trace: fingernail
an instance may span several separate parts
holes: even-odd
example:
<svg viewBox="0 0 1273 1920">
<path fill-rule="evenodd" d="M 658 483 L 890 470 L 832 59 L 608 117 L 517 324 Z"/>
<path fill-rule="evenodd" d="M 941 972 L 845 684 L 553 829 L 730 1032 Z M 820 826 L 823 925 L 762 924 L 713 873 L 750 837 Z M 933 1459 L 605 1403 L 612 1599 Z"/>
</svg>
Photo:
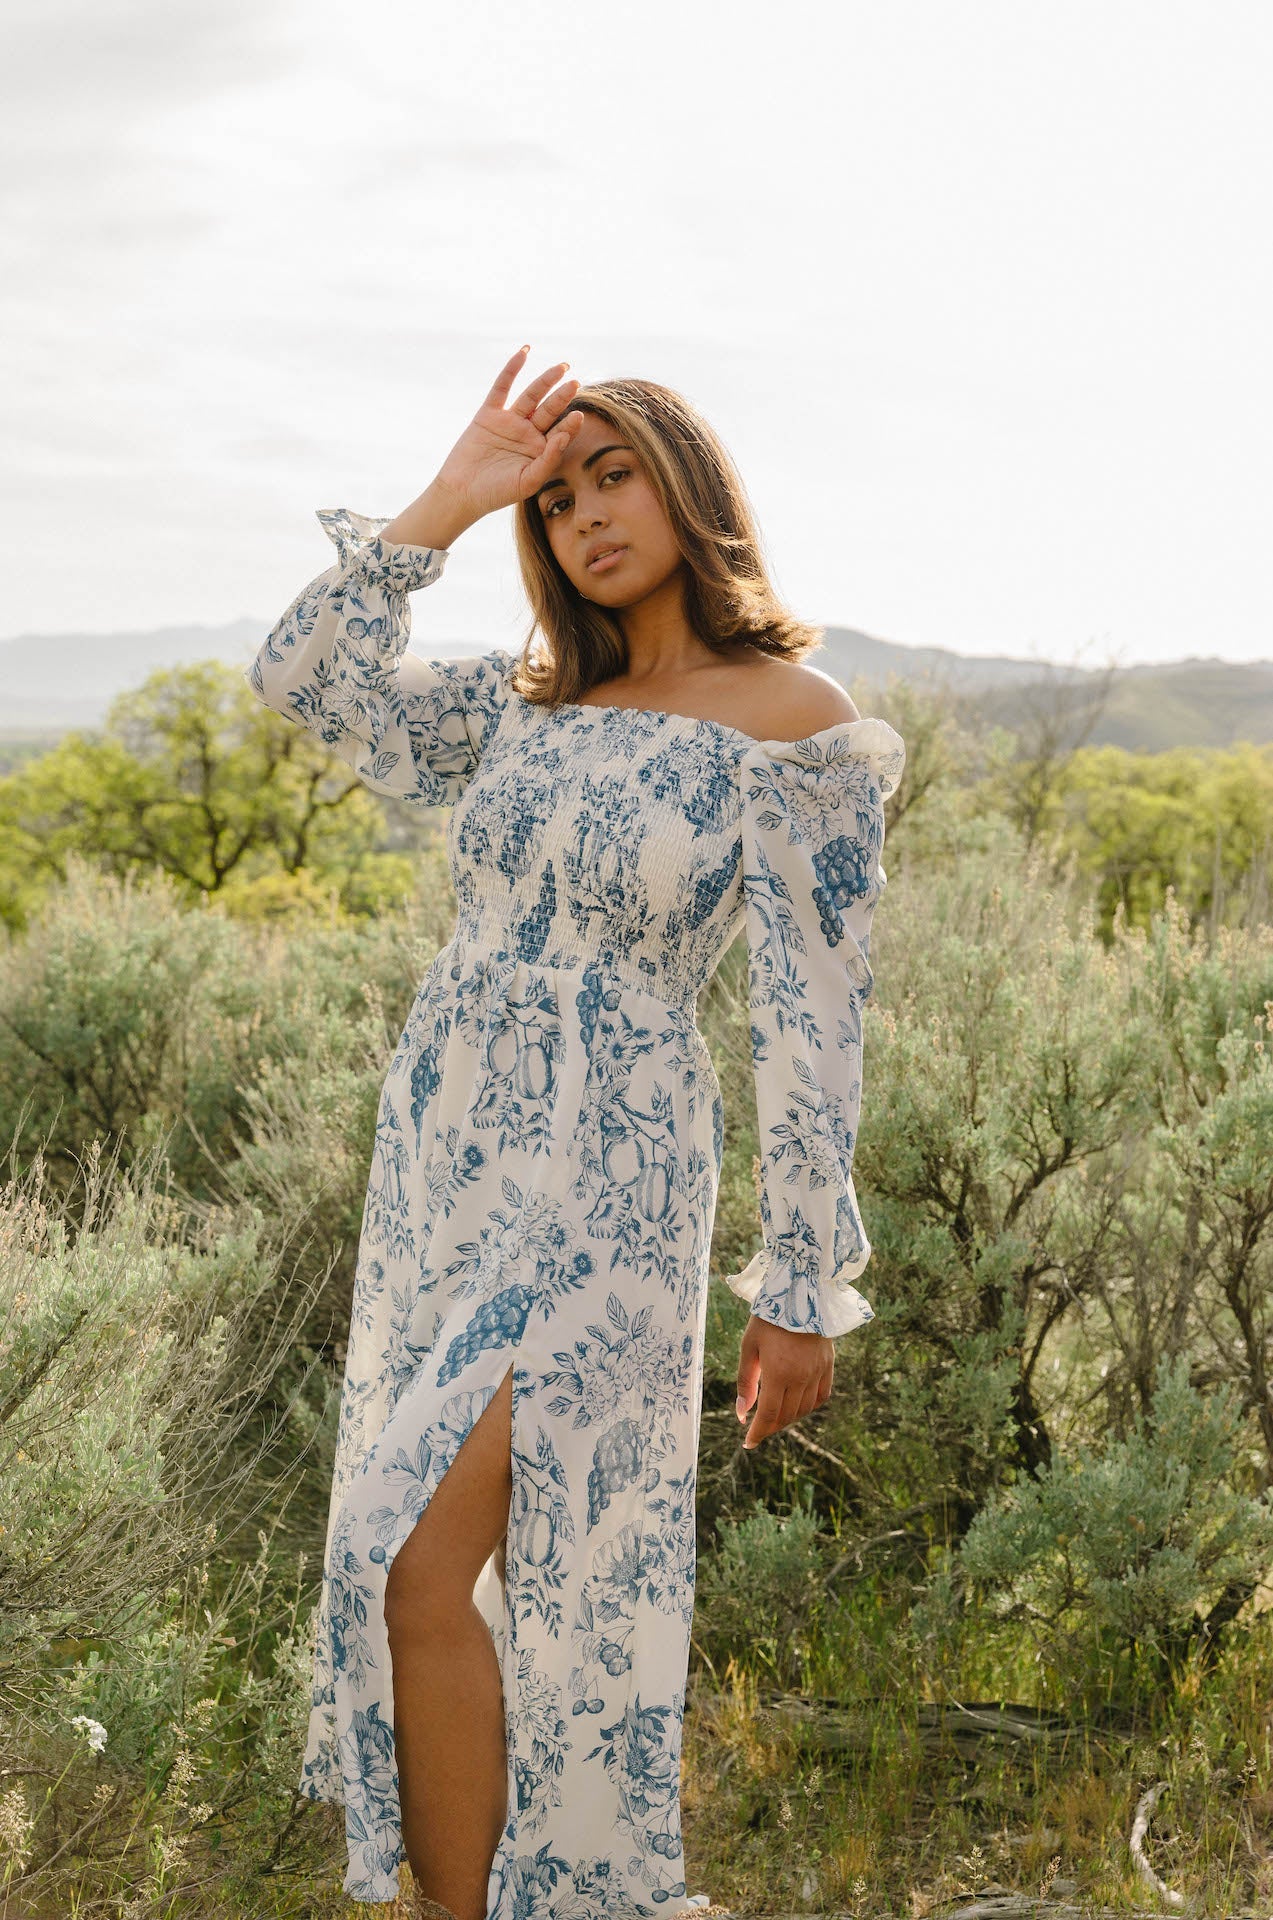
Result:
<svg viewBox="0 0 1273 1920">
<path fill-rule="evenodd" d="M 741 1419 L 745 1417 L 746 1409 L 747 1404 L 741 1396 L 738 1396 L 736 1403 L 736 1411 L 739 1418 Z"/>
</svg>

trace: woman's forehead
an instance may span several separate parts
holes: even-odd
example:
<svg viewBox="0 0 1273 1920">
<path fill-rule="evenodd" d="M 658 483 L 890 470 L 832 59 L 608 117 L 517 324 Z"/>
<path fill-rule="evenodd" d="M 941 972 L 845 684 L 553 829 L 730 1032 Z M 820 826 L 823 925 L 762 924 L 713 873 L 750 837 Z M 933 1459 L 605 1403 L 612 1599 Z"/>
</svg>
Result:
<svg viewBox="0 0 1273 1920">
<path fill-rule="evenodd" d="M 583 414 L 583 424 L 567 450 L 568 457 L 583 457 L 599 446 L 609 443 L 627 443 L 624 434 L 609 421 L 585 410 Z"/>
</svg>

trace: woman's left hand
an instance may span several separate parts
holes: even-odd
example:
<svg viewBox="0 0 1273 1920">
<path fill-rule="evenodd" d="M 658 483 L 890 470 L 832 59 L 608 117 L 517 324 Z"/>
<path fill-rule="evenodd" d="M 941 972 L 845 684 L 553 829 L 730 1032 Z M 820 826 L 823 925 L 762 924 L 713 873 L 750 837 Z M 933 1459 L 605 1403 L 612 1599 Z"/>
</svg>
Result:
<svg viewBox="0 0 1273 1920">
<path fill-rule="evenodd" d="M 823 1404 L 830 1397 L 834 1371 L 834 1341 L 823 1335 L 785 1330 L 752 1315 L 743 1336 L 737 1380 L 737 1414 L 744 1422 L 759 1390 L 759 1403 L 742 1445 L 752 1451 L 758 1443 Z"/>
</svg>

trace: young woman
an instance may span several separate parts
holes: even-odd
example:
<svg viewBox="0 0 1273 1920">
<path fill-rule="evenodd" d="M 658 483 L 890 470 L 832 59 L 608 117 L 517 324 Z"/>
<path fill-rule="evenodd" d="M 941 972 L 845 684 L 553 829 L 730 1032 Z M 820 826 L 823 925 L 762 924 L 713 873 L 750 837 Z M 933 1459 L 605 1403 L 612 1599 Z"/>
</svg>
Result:
<svg viewBox="0 0 1273 1920">
<path fill-rule="evenodd" d="M 828 1400 L 837 1339 L 872 1316 L 853 1284 L 870 1257 L 852 1183 L 871 919 L 882 888 L 883 805 L 903 770 L 903 741 L 803 658 L 821 638 L 776 600 L 743 488 L 719 439 L 683 397 L 642 379 L 579 385 L 559 362 L 509 400 L 529 349 L 513 354 L 429 487 L 392 522 L 322 511 L 339 559 L 304 589 L 265 641 L 249 675 L 262 701 L 317 733 L 373 790 L 424 806 L 452 803 L 447 847 L 459 908 L 455 936 L 428 967 L 383 1086 L 358 1259 L 317 1634 L 313 1704 L 302 1791 L 346 1807 L 350 1896 L 389 1902 L 405 1850 L 425 1910 L 469 1920 L 617 1920 L 702 1909 L 684 1882 L 678 1775 L 695 1578 L 695 1487 L 709 1257 L 723 1134 L 721 1091 L 695 1018 L 696 996 L 741 931 L 748 939 L 764 1246 L 729 1286 L 752 1305 L 737 1374 L 749 1448 Z M 410 594 L 436 580 L 456 541 L 481 515 L 510 506 L 534 624 L 527 648 L 435 662 L 407 652 Z"/>
</svg>

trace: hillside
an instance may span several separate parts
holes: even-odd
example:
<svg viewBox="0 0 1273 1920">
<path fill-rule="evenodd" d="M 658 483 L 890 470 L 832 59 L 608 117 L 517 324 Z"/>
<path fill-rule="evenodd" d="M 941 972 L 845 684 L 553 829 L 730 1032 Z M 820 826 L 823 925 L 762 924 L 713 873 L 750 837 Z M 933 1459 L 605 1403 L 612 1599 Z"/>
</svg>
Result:
<svg viewBox="0 0 1273 1920">
<path fill-rule="evenodd" d="M 251 658 L 267 627 L 247 619 L 216 627 L 191 625 L 105 635 L 24 635 L 0 643 L 0 737 L 14 741 L 48 739 L 67 729 L 95 727 L 115 695 L 140 683 L 151 670 L 212 658 L 242 666 Z M 1153 751 L 1184 744 L 1223 746 L 1240 741 L 1273 742 L 1273 660 L 1241 664 L 1200 656 L 1179 663 L 1130 667 L 1115 671 L 1106 708 L 1091 736 L 1092 742 Z M 860 675 L 883 688 L 890 674 L 925 680 L 984 698 L 987 715 L 1011 725 L 1014 709 L 1043 685 L 1098 679 L 1098 670 L 1072 666 L 1041 667 L 1040 661 L 1002 655 L 964 656 L 947 649 L 910 647 L 850 629 L 831 627 L 816 663 L 847 683 Z M 447 646 L 427 651 L 446 656 Z"/>
</svg>

